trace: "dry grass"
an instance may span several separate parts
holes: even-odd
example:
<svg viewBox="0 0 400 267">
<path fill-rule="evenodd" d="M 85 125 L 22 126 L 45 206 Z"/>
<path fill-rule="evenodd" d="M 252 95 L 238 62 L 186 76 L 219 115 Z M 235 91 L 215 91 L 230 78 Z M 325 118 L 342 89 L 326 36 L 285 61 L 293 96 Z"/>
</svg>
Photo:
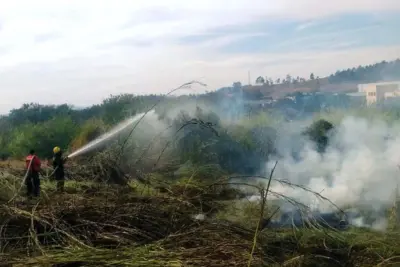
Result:
<svg viewBox="0 0 400 267">
<path fill-rule="evenodd" d="M 67 181 L 65 195 L 55 194 L 54 184 L 49 181 L 43 181 L 43 193 L 40 200 L 29 202 L 22 197 L 23 192 L 11 203 L 7 203 L 7 197 L 12 196 L 19 187 L 18 178 L 10 174 L 3 175 L 0 186 L 2 194 L 0 201 L 0 246 L 2 263 L 14 266 L 247 266 L 250 261 L 250 266 L 398 266 L 400 262 L 400 234 L 394 231 L 386 233 L 377 233 L 362 229 L 354 229 L 347 232 L 336 232 L 332 230 L 310 229 L 284 230 L 261 230 L 254 240 L 255 229 L 260 211 L 255 203 L 239 206 L 240 212 L 233 214 L 227 205 L 229 197 L 236 194 L 223 186 L 211 186 L 206 183 L 195 183 L 192 179 L 183 180 L 171 185 L 164 184 L 162 188 L 151 187 L 137 182 L 131 182 L 126 186 L 113 186 L 99 183 Z M 200 212 L 208 212 L 210 219 L 203 221 L 196 221 L 192 216 Z M 252 260 L 248 261 L 253 247 Z M 216 212 L 219 216 L 211 216 Z"/>
</svg>

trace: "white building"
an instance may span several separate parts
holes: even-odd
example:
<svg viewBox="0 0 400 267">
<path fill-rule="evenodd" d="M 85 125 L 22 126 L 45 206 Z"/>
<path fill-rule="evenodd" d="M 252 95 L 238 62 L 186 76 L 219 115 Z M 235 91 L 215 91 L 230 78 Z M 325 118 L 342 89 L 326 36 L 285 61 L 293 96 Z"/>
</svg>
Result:
<svg viewBox="0 0 400 267">
<path fill-rule="evenodd" d="M 385 102 L 383 101 L 390 98 L 399 97 L 400 95 L 400 81 L 394 81 L 392 82 L 382 82 L 378 83 L 360 84 L 358 86 L 358 92 L 360 93 L 364 93 L 366 97 L 367 106 L 368 105 Z"/>
</svg>

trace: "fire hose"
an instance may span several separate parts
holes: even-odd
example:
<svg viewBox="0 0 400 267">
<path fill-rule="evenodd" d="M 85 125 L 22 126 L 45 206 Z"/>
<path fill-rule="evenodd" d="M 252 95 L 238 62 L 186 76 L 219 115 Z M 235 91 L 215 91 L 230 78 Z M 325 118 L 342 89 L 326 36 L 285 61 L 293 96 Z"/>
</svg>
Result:
<svg viewBox="0 0 400 267">
<path fill-rule="evenodd" d="M 36 157 L 34 156 L 33 156 L 28 165 L 27 170 L 24 176 L 20 187 L 14 195 L 7 203 L 9 203 L 11 202 L 17 197 L 26 181 L 27 178 L 34 158 Z M 58 168 L 58 165 L 52 172 L 50 175 L 46 176 L 46 178 L 48 178 L 52 176 Z"/>
</svg>

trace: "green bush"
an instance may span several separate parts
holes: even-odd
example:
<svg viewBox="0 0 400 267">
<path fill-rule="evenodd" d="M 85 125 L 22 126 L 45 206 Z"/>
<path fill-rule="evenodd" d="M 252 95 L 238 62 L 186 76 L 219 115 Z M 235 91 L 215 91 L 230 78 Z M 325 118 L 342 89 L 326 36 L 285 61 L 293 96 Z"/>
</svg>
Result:
<svg viewBox="0 0 400 267">
<path fill-rule="evenodd" d="M 28 123 L 22 125 L 13 129 L 11 133 L 12 138 L 9 143 L 7 150 L 10 151 L 11 155 L 15 157 L 21 157 L 27 154 L 30 149 L 34 149 L 40 157 L 44 157 L 47 158 L 52 157 L 52 150 L 54 146 L 58 146 L 64 149 L 67 149 L 72 139 L 76 134 L 77 130 L 77 126 L 70 117 L 58 117 L 45 122 L 36 124 Z"/>
<path fill-rule="evenodd" d="M 269 127 L 261 127 L 262 124 L 255 129 L 251 129 L 244 126 L 233 127 L 227 128 L 223 126 L 217 114 L 211 112 L 207 113 L 198 108 L 195 117 L 192 117 L 187 114 L 183 114 L 179 120 L 175 120 L 175 128 L 178 132 L 175 145 L 176 152 L 180 158 L 182 163 L 190 161 L 194 164 L 217 164 L 223 169 L 232 173 L 253 174 L 257 172 L 262 164 L 267 160 L 269 155 L 274 152 L 273 145 L 273 141 L 276 135 L 275 130 Z"/>
<path fill-rule="evenodd" d="M 328 133 L 334 128 L 333 124 L 332 124 L 328 121 L 321 119 L 314 122 L 308 127 L 304 133 L 309 139 L 315 143 L 318 152 L 323 153 L 328 145 L 329 139 Z"/>
<path fill-rule="evenodd" d="M 91 141 L 95 139 L 106 131 L 107 128 L 104 122 L 100 119 L 90 119 L 81 126 L 77 132 L 77 134 L 72 141 L 70 145 L 70 147 L 73 151 L 85 145 Z"/>
</svg>

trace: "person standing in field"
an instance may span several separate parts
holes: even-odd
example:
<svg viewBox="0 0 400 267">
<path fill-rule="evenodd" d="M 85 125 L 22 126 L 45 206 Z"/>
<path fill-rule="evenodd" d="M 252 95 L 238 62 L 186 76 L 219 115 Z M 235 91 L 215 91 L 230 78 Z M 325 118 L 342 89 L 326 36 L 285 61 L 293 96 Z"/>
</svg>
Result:
<svg viewBox="0 0 400 267">
<path fill-rule="evenodd" d="M 56 188 L 57 188 L 57 192 L 64 192 L 64 184 L 65 178 L 64 165 L 67 159 L 62 157 L 62 150 L 58 147 L 54 147 L 53 151 L 54 155 L 53 160 L 53 164 L 55 179 L 57 183 Z"/>
<path fill-rule="evenodd" d="M 27 194 L 28 198 L 31 198 L 32 196 L 39 197 L 40 193 L 40 182 L 39 173 L 41 169 L 41 162 L 38 156 L 36 155 L 34 150 L 30 150 L 29 154 L 26 158 L 26 164 L 27 174 L 25 182 L 26 182 L 27 190 Z"/>
</svg>

